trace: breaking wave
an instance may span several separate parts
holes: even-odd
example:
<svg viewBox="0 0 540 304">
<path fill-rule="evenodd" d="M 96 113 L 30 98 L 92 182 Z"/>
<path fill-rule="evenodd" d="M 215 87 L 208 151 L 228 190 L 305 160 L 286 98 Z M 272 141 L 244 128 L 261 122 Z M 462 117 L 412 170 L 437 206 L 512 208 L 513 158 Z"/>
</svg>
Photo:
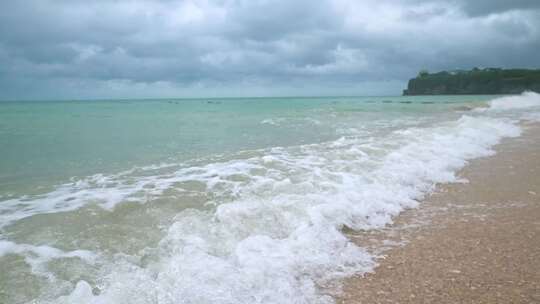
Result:
<svg viewBox="0 0 540 304">
<path fill-rule="evenodd" d="M 43 265 L 54 256 L 78 258 L 89 262 L 100 261 L 102 275 L 95 281 L 80 280 L 74 284 L 71 294 L 52 299 L 40 299 L 47 303 L 123 303 L 127 299 L 132 303 L 333 303 L 332 297 L 324 292 L 324 287 L 338 279 L 372 270 L 376 264 L 374 256 L 348 240 L 342 231 L 345 227 L 355 230 L 377 229 L 391 223 L 393 218 L 405 209 L 414 207 L 439 184 L 457 181 L 456 173 L 472 159 L 493 154 L 492 147 L 505 137 L 519 137 L 521 130 L 515 120 L 472 113 L 456 120 L 437 124 L 430 127 L 410 127 L 375 138 L 348 136 L 326 143 L 252 151 L 249 157 L 213 162 L 201 165 L 167 165 L 136 169 L 109 176 L 98 175 L 60 186 L 54 191 L 35 197 L 12 198 L 0 203 L 0 224 L 6 227 L 19 220 L 40 214 L 72 211 L 93 204 L 112 211 L 120 203 L 151 203 L 172 189 L 178 193 L 188 193 L 196 183 L 198 193 L 211 194 L 207 208 L 190 208 L 178 213 L 155 248 L 146 248 L 134 256 L 118 255 L 111 257 L 86 251 L 63 251 L 51 247 L 22 245 L 0 240 L 0 254 L 18 254 L 26 257 L 42 271 Z M 539 94 L 525 93 L 520 96 L 503 97 L 490 102 L 490 110 L 496 111 L 537 106 Z"/>
</svg>

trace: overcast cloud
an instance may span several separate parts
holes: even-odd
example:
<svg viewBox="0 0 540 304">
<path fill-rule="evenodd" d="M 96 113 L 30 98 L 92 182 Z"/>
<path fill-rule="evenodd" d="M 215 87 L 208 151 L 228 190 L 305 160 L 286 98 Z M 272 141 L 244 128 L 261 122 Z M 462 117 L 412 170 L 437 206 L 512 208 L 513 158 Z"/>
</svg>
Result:
<svg viewBox="0 0 540 304">
<path fill-rule="evenodd" d="M 402 0 L 313 0 L 279 1 L 252 0 L 122 1 L 26 0 L 2 2 L 0 12 L 0 99 L 102 98 L 220 96 L 350 95 L 400 94 L 408 79 L 424 68 L 433 71 L 448 69 L 480 67 L 540 67 L 540 0 L 521 1 L 491 0 L 474 1 Z"/>
</svg>

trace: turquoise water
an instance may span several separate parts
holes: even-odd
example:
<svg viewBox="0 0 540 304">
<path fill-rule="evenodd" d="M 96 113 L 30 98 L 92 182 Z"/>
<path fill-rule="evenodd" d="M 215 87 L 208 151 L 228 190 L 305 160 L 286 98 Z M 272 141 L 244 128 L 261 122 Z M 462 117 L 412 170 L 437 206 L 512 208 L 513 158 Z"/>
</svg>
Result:
<svg viewBox="0 0 540 304">
<path fill-rule="evenodd" d="M 159 163 L 175 163 L 218 154 L 276 146 L 286 146 L 327 141 L 343 135 L 343 129 L 360 121 L 364 130 L 379 120 L 400 117 L 408 118 L 430 113 L 444 114 L 457 104 L 486 101 L 489 97 L 465 96 L 461 97 L 380 97 L 276 98 L 149 100 L 11 102 L 0 102 L 0 195 L 5 196 L 15 191 L 19 193 L 65 181 L 72 177 L 81 177 L 98 173 L 111 173 L 137 166 L 144 166 Z M 385 125 L 373 127 L 384 129 Z"/>
<path fill-rule="evenodd" d="M 363 247 L 351 244 L 341 231 L 344 226 L 356 230 L 380 229 L 404 209 L 414 207 L 439 183 L 456 182 L 456 172 L 472 159 L 493 154 L 492 147 L 505 137 L 520 136 L 522 120 L 540 118 L 540 96 L 532 92 L 517 96 L 502 97 L 492 96 L 348 97 L 131 100 L 13 102 L 0 102 L 0 303 L 262 303 L 333 303 L 329 286 L 338 279 L 372 270 L 375 257 Z"/>
</svg>

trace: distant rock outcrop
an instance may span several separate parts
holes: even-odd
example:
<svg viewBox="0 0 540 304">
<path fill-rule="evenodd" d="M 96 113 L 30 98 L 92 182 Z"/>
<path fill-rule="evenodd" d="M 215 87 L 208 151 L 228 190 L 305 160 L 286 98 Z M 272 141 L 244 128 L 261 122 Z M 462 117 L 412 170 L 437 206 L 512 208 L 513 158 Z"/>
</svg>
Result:
<svg viewBox="0 0 540 304">
<path fill-rule="evenodd" d="M 482 69 L 474 68 L 473 70 L 467 71 L 454 71 L 450 72 L 444 71 L 436 73 L 430 73 L 424 70 L 420 72 L 416 78 L 409 80 L 407 89 L 403 91 L 403 95 L 444 95 L 467 94 L 518 94 L 524 91 L 531 91 L 540 92 L 540 70 L 518 69 L 508 69 L 490 68 Z"/>
</svg>

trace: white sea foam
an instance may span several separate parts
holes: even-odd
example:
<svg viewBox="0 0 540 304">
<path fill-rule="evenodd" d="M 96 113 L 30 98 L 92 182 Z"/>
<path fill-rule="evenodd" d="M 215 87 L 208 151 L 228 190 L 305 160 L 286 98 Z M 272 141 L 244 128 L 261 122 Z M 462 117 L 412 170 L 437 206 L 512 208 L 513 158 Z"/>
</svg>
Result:
<svg viewBox="0 0 540 304">
<path fill-rule="evenodd" d="M 525 92 L 520 95 L 509 96 L 497 98 L 491 101 L 490 100 L 490 105 L 489 110 L 495 111 L 499 111 L 517 109 L 522 109 L 536 107 L 540 107 L 540 94 L 533 92 Z"/>
<path fill-rule="evenodd" d="M 56 259 L 77 258 L 89 263 L 94 263 L 98 255 L 90 251 L 82 250 L 64 251 L 50 246 L 44 245 L 38 246 L 26 244 L 20 244 L 5 240 L 0 240 L 0 257 L 2 257 L 10 254 L 23 256 L 26 262 L 31 268 L 33 273 L 37 275 L 44 276 L 50 279 L 53 277 L 52 273 L 48 272 L 45 265 L 52 260 Z"/>
<path fill-rule="evenodd" d="M 540 111 L 538 112 L 532 112 L 524 114 L 522 117 L 523 120 L 533 122 L 540 122 Z"/>
<path fill-rule="evenodd" d="M 283 118 L 267 118 L 269 119 L 265 119 L 260 122 L 262 124 L 264 124 L 276 126 L 280 126 L 281 123 L 285 121 L 285 119 Z"/>
<path fill-rule="evenodd" d="M 173 167 L 172 165 L 153 167 L 138 168 L 113 175 L 96 174 L 87 178 L 58 186 L 55 190 L 45 194 L 31 197 L 28 196 L 6 200 L 0 203 L 0 228 L 25 218 L 40 214 L 64 212 L 76 210 L 88 204 L 96 204 L 105 209 L 111 210 L 118 204 L 122 202 L 138 202 L 143 203 L 161 195 L 167 189 L 178 183 L 194 180 L 204 182 L 208 190 L 212 190 L 216 193 L 220 193 L 221 184 L 226 183 L 232 185 L 224 190 L 234 195 L 239 189 L 241 183 L 227 180 L 229 176 L 249 174 L 250 170 L 259 168 L 259 166 L 245 162 L 227 162 L 223 163 L 214 163 L 199 167 L 185 167 L 169 173 L 161 174 L 151 174 L 156 170 L 168 167 Z"/>
<path fill-rule="evenodd" d="M 405 208 L 415 206 L 436 184 L 456 181 L 455 172 L 464 166 L 469 159 L 492 154 L 491 147 L 503 137 L 520 135 L 520 128 L 510 122 L 484 117 L 464 116 L 459 120 L 431 128 L 411 128 L 395 132 L 383 139 L 360 142 L 352 138 L 344 138 L 332 143 L 303 146 L 289 149 L 277 148 L 260 157 L 191 169 L 189 178 L 200 178 L 211 188 L 219 184 L 233 194 L 233 201 L 220 203 L 213 212 L 187 210 L 179 214 L 156 250 L 153 262 L 143 267 L 121 260 L 110 266 L 109 275 L 105 277 L 100 295 L 93 295 L 91 285 L 83 281 L 79 282 L 72 294 L 58 300 L 63 303 L 117 303 L 129 298 L 132 303 L 331 303 L 333 298 L 321 293 L 320 287 L 337 278 L 371 270 L 374 265 L 373 257 L 349 241 L 340 230 L 344 226 L 354 229 L 371 229 L 381 227 L 391 222 L 392 218 Z M 247 180 L 235 185 L 229 178 L 231 173 L 245 175 Z M 183 175 L 175 173 L 173 180 Z"/>
</svg>

